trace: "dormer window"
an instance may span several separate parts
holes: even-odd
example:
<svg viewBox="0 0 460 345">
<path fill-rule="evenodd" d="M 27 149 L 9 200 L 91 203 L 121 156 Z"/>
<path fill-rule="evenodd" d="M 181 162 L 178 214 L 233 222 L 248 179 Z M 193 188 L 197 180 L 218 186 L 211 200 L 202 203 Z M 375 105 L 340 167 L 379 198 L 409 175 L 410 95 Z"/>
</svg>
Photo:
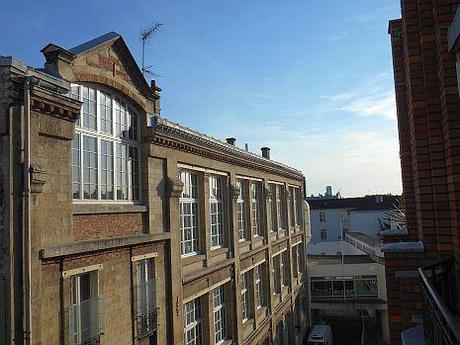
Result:
<svg viewBox="0 0 460 345">
<path fill-rule="evenodd" d="M 134 108 L 130 104 L 111 92 L 100 87 L 89 85 L 72 85 L 70 97 L 82 101 L 81 117 L 77 123 L 72 148 L 72 192 L 74 201 L 120 201 L 131 202 L 140 200 L 139 174 L 138 115 Z"/>
</svg>

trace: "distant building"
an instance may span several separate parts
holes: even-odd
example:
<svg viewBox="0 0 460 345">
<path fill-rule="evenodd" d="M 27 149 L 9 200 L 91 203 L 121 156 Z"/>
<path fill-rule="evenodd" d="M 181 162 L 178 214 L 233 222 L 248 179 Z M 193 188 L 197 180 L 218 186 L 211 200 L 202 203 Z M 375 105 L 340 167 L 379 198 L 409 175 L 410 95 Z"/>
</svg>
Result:
<svg viewBox="0 0 460 345">
<path fill-rule="evenodd" d="M 316 196 L 312 194 L 308 199 L 310 200 L 315 199 L 336 199 L 341 198 L 340 192 L 338 192 L 335 194 L 333 194 L 332 186 L 326 186 L 326 190 L 324 195 L 320 194 L 320 193 Z"/>
<path fill-rule="evenodd" d="M 374 195 L 356 198 L 307 198 L 310 206 L 311 214 L 311 228 L 312 236 L 311 241 L 316 242 L 339 241 L 344 239 L 344 234 L 351 232 L 360 232 L 375 238 L 379 237 L 381 231 L 390 229 L 392 225 L 389 212 L 399 201 L 399 197 L 391 195 Z"/>
<path fill-rule="evenodd" d="M 310 242 L 307 247 L 308 259 L 308 273 L 310 281 L 311 295 L 312 320 L 314 324 L 326 322 L 332 322 L 332 326 L 344 320 L 355 321 L 359 329 L 364 316 L 367 330 L 376 335 L 387 344 L 389 343 L 388 316 L 387 312 L 385 271 L 383 254 L 380 249 L 382 242 L 362 233 L 347 233 L 344 241 L 324 242 Z"/>
</svg>

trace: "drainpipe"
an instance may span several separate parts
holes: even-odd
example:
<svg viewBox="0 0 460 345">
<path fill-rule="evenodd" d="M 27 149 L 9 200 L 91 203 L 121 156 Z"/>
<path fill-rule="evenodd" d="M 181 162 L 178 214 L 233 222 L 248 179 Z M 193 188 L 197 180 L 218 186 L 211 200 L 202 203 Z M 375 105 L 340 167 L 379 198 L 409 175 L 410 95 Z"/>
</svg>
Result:
<svg viewBox="0 0 460 345">
<path fill-rule="evenodd" d="M 32 312 L 31 273 L 31 249 L 30 204 L 30 189 L 31 184 L 30 175 L 31 166 L 30 157 L 30 92 L 33 82 L 33 76 L 26 76 L 24 82 L 24 126 L 25 130 L 24 135 L 24 164 L 23 168 L 24 178 L 24 222 L 25 232 L 24 236 L 25 266 L 25 305 L 26 327 L 24 336 L 26 345 L 30 345 L 32 342 Z"/>
</svg>

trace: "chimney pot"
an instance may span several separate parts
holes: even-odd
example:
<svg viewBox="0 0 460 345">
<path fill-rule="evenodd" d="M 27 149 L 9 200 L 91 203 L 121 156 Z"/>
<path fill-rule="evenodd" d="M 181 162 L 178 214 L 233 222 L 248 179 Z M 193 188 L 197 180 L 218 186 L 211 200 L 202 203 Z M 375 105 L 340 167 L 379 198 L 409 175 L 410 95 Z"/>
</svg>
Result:
<svg viewBox="0 0 460 345">
<path fill-rule="evenodd" d="M 265 158 L 270 159 L 270 148 L 268 147 L 263 147 L 261 148 L 262 156 Z"/>
<path fill-rule="evenodd" d="M 235 146 L 236 144 L 236 138 L 230 137 L 228 138 L 226 138 L 226 142 L 231 145 Z"/>
</svg>

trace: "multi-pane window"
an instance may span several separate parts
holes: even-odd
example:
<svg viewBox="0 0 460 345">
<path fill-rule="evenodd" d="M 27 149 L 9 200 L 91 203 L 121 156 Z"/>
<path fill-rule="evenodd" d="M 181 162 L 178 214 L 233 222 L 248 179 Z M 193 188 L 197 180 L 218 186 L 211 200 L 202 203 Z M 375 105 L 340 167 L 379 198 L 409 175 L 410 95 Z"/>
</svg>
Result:
<svg viewBox="0 0 460 345">
<path fill-rule="evenodd" d="M 297 259 L 297 270 L 298 274 L 302 272 L 303 270 L 303 266 L 302 268 L 303 262 L 303 246 L 304 245 L 301 244 L 297 245 L 297 249 L 295 254 Z"/>
<path fill-rule="evenodd" d="M 225 290 L 223 286 L 220 286 L 213 291 L 213 306 L 214 322 L 214 326 L 215 344 L 219 344 L 226 340 L 226 321 L 225 298 Z"/>
<path fill-rule="evenodd" d="M 184 345 L 203 345 L 202 323 L 201 299 L 197 298 L 189 302 L 184 305 Z"/>
<path fill-rule="evenodd" d="M 282 280 L 281 282 L 282 286 L 289 286 L 289 269 L 290 271 L 289 262 L 289 253 L 286 249 L 280 256 L 281 261 L 280 264 L 280 268 Z"/>
<path fill-rule="evenodd" d="M 326 215 L 324 211 L 320 211 L 319 214 L 319 218 L 320 222 L 325 222 L 326 220 Z"/>
<path fill-rule="evenodd" d="M 274 286 L 274 293 L 277 294 L 281 292 L 281 263 L 280 261 L 281 255 L 278 255 L 273 258 L 273 268 Z"/>
<path fill-rule="evenodd" d="M 256 297 L 256 307 L 259 308 L 265 305 L 265 297 L 264 284 L 263 280 L 265 275 L 264 272 L 264 268 L 263 264 L 258 266 L 255 269 L 255 277 L 254 281 Z"/>
<path fill-rule="evenodd" d="M 99 309 L 100 303 L 98 293 L 98 275 L 96 271 L 87 273 L 71 277 L 70 282 L 70 291 L 69 324 L 69 337 L 71 345 L 76 345 L 94 343 L 99 343 L 100 334 L 101 334 Z"/>
<path fill-rule="evenodd" d="M 298 246 L 296 246 L 292 248 L 292 260 L 293 274 L 296 279 L 298 276 Z"/>
<path fill-rule="evenodd" d="M 240 241 L 248 239 L 247 231 L 246 212 L 246 196 L 245 198 L 246 192 L 246 181 L 242 180 L 238 180 L 239 194 L 237 200 L 237 206 L 238 228 L 238 233 Z"/>
<path fill-rule="evenodd" d="M 219 247 L 223 245 L 223 204 L 222 200 L 223 190 L 223 182 L 222 178 L 215 176 L 209 176 L 209 183 L 210 197 L 209 199 L 210 217 L 211 237 L 212 247 Z"/>
<path fill-rule="evenodd" d="M 136 201 L 140 199 L 139 190 L 139 145 L 137 141 L 137 115 L 129 105 L 107 92 L 92 86 L 80 85 L 71 85 L 70 97 L 82 101 L 81 115 L 76 127 L 76 133 L 72 145 L 72 192 L 74 200 L 103 201 Z M 129 134 L 114 133 L 114 124 L 118 118 L 117 110 L 122 106 L 125 110 L 124 130 Z"/>
<path fill-rule="evenodd" d="M 139 339 L 153 334 L 157 327 L 156 320 L 156 281 L 154 278 L 154 264 L 153 259 L 145 259 L 137 262 L 137 305 L 136 326 Z"/>
<path fill-rule="evenodd" d="M 189 255 L 198 253 L 200 249 L 199 236 L 199 222 L 198 205 L 199 201 L 198 196 L 198 175 L 194 172 L 185 170 L 180 173 L 180 177 L 183 183 L 183 190 L 181 194 L 179 206 L 180 206 L 181 245 L 181 249 L 182 255 Z"/>
<path fill-rule="evenodd" d="M 271 221 L 271 231 L 274 232 L 278 232 L 278 227 L 277 223 L 278 221 L 277 214 L 277 199 L 276 194 L 277 196 L 276 188 L 277 190 L 276 185 L 272 184 L 270 186 L 271 195 L 269 201 L 270 201 Z"/>
<path fill-rule="evenodd" d="M 327 229 L 320 229 L 320 238 L 322 241 L 326 241 L 327 239 Z"/>
<path fill-rule="evenodd" d="M 260 184 L 255 182 L 251 182 L 250 187 L 251 203 L 252 227 L 253 235 L 255 236 L 262 235 L 260 230 L 260 226 L 259 222 L 260 222 L 259 216 L 260 198 Z"/>
<path fill-rule="evenodd" d="M 302 201 L 301 192 L 300 188 L 295 188 L 295 200 L 296 218 L 296 225 L 301 226 L 302 214 Z"/>
<path fill-rule="evenodd" d="M 250 317 L 250 294 L 249 281 L 248 274 L 246 273 L 241 275 L 241 302 L 242 318 L 243 322 L 247 321 Z"/>
<path fill-rule="evenodd" d="M 277 184 L 276 189 L 276 208 L 278 225 L 278 229 L 286 229 L 285 208 L 286 207 L 285 202 L 285 189 L 284 185 Z"/>
</svg>

